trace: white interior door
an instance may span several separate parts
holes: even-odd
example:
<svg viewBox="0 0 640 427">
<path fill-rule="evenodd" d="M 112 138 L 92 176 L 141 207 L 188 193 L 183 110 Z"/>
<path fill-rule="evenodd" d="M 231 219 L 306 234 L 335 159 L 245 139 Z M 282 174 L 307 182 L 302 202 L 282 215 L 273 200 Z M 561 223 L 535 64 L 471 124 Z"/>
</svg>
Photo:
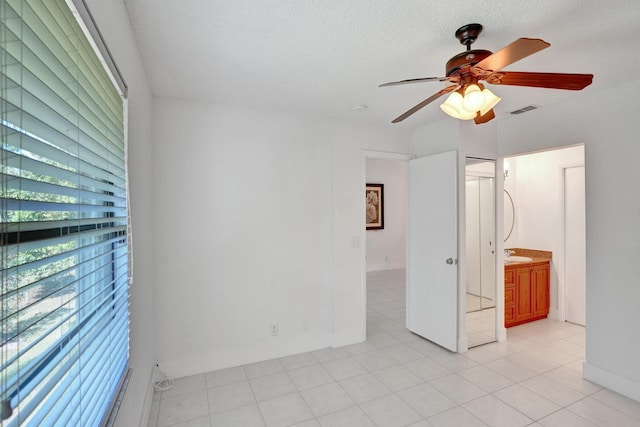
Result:
<svg viewBox="0 0 640 427">
<path fill-rule="evenodd" d="M 457 261 L 457 158 L 455 150 L 409 161 L 408 204 L 408 260 L 407 283 L 407 329 L 452 351 L 457 351 L 457 320 L 458 316 Z"/>
<path fill-rule="evenodd" d="M 564 277 L 565 289 L 565 317 L 567 321 L 586 326 L 586 228 L 585 205 L 585 166 L 565 168 L 565 273 Z"/>
</svg>

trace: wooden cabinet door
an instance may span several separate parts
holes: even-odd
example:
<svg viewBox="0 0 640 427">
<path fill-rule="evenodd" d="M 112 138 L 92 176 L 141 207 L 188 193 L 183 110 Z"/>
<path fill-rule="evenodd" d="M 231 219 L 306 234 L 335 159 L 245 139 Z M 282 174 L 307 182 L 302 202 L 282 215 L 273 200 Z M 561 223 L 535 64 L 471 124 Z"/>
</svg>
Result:
<svg viewBox="0 0 640 427">
<path fill-rule="evenodd" d="M 550 305 L 550 270 L 549 265 L 538 265 L 533 268 L 532 273 L 534 304 L 534 316 L 545 316 L 548 314 Z"/>
<path fill-rule="evenodd" d="M 515 308 L 515 321 L 518 322 L 530 319 L 534 314 L 534 284 L 532 280 L 531 267 L 516 268 Z"/>
<path fill-rule="evenodd" d="M 536 263 L 536 264 L 525 266 L 515 266 L 505 267 L 505 302 L 504 309 L 505 327 L 509 327 L 535 320 L 547 317 L 550 305 L 550 268 L 549 263 Z"/>
</svg>

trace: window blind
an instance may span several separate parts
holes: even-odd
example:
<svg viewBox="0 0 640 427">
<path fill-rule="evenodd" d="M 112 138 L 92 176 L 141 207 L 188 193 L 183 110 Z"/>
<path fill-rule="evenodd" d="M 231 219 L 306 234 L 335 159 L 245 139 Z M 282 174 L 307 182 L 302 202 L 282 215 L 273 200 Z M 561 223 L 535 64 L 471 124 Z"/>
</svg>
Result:
<svg viewBox="0 0 640 427">
<path fill-rule="evenodd" d="M 1 163 L 0 176 L 1 239 L 0 384 L 0 426 L 35 425 L 98 426 L 105 417 L 128 363 L 128 310 L 129 256 L 125 151 L 124 100 L 65 0 L 0 0 Z"/>
</svg>

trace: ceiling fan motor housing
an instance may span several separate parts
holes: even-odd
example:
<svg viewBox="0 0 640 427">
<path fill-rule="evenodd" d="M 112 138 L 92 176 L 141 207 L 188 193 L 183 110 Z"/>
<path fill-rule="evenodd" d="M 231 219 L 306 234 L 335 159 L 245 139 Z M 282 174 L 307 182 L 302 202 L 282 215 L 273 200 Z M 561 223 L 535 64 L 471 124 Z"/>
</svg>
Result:
<svg viewBox="0 0 640 427">
<path fill-rule="evenodd" d="M 487 50 L 470 50 L 461 53 L 448 60 L 446 64 L 446 76 L 448 77 L 461 75 L 460 74 L 461 69 L 473 66 L 492 54 L 492 52 Z"/>
<path fill-rule="evenodd" d="M 471 23 L 473 24 L 468 24 L 461 27 L 456 31 L 455 36 L 460 42 L 462 44 L 467 46 L 467 50 L 470 50 L 470 45 L 474 43 L 483 29 L 482 25 L 477 23 Z"/>
</svg>

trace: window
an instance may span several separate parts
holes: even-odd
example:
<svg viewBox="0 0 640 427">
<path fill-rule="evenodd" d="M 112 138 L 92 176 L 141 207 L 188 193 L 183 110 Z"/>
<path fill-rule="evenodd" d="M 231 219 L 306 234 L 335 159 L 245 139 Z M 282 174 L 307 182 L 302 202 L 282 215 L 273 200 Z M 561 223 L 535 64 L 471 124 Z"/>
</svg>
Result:
<svg viewBox="0 0 640 427">
<path fill-rule="evenodd" d="M 125 154 L 124 99 L 70 7 L 65 0 L 0 0 L 1 164 L 0 174 L 1 298 L 0 325 L 0 426 L 35 425 L 92 426 L 100 424 L 107 413 L 128 365 L 128 319 L 129 243 Z"/>
</svg>

